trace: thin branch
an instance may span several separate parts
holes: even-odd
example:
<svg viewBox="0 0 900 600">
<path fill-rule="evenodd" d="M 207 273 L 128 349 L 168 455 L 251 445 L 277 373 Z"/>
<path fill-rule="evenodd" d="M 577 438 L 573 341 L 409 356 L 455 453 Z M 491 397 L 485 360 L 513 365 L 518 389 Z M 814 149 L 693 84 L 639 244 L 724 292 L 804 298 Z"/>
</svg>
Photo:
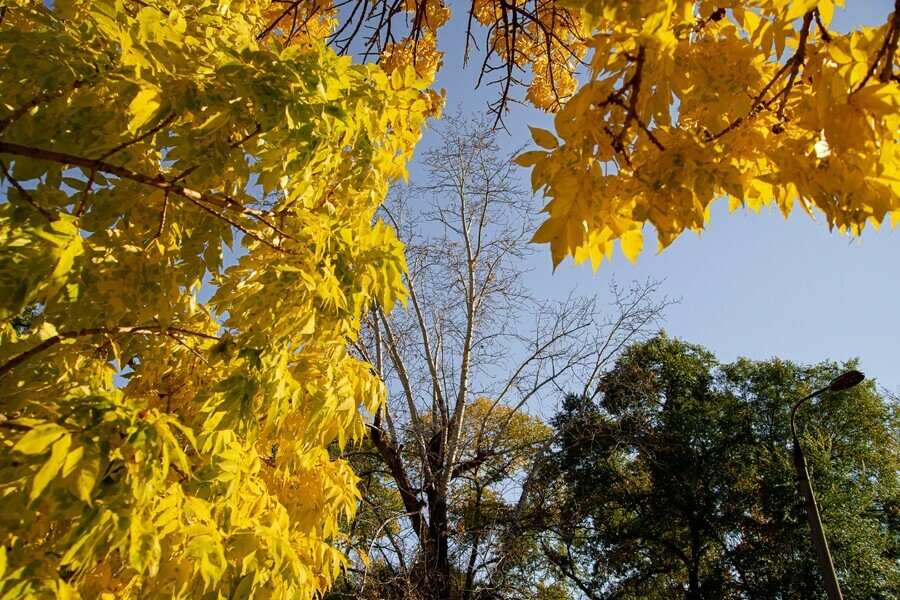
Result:
<svg viewBox="0 0 900 600">
<path fill-rule="evenodd" d="M 427 457 L 427 450 L 425 442 L 422 436 L 423 428 L 415 404 L 415 396 L 412 390 L 412 385 L 403 360 L 399 352 L 399 348 L 392 329 L 383 310 L 378 306 L 378 314 L 385 332 L 387 340 L 387 349 L 401 382 L 414 428 L 414 436 L 422 463 L 428 476 L 433 478 Z"/>
<path fill-rule="evenodd" d="M 262 43 L 271 32 L 277 27 L 278 23 L 292 11 L 296 13 L 298 9 L 299 1 L 294 1 L 277 17 L 259 34 L 257 36 L 257 42 Z"/>
<path fill-rule="evenodd" d="M 167 126 L 175 119 L 175 115 L 171 114 L 165 119 L 157 125 L 138 137 L 124 142 L 109 150 L 96 160 L 105 161 L 113 155 L 154 135 Z M 75 214 L 76 217 L 81 217 L 86 210 L 87 200 L 95 180 L 97 170 L 92 170 Z"/>
<path fill-rule="evenodd" d="M 130 326 L 132 327 L 90 328 L 74 331 L 63 332 L 49 338 L 27 351 L 13 357 L 0 366 L 0 378 L 5 375 L 14 368 L 50 348 L 66 340 L 95 335 L 130 334 L 142 334 L 165 335 L 171 337 L 175 333 L 212 340 L 220 340 L 217 336 L 192 331 L 179 328 L 156 326 Z"/>
<path fill-rule="evenodd" d="M 194 204 L 202 210 L 226 222 L 233 227 L 237 229 L 247 236 L 271 248 L 276 251 L 302 257 L 302 253 L 287 249 L 275 243 L 271 242 L 251 231 L 226 215 L 218 212 L 212 208 L 198 201 L 187 198 Z"/>
<path fill-rule="evenodd" d="M 253 130 L 252 130 L 240 139 L 232 143 L 229 147 L 232 149 L 238 148 L 251 139 L 261 133 L 262 129 L 261 124 L 257 122 Z"/>
<path fill-rule="evenodd" d="M 820 37 L 824 42 L 828 43 L 832 41 L 832 38 L 830 33 L 822 22 L 820 12 L 818 8 L 816 8 L 813 10 Z"/>
<path fill-rule="evenodd" d="M 776 73 L 772 78 L 753 99 L 751 106 L 746 116 L 738 118 L 716 134 L 705 133 L 707 141 L 715 141 L 738 127 L 745 122 L 757 116 L 762 110 L 769 107 L 779 96 L 783 96 L 786 102 L 786 91 L 790 91 L 790 86 L 784 89 L 767 102 L 764 99 L 766 95 L 788 70 L 792 71 L 791 86 L 799 68 L 797 58 L 802 50 L 805 55 L 805 44 L 809 28 L 806 19 L 810 12 L 803 18 L 806 26 L 806 34 L 801 33 L 802 46 L 798 46 L 798 50 Z M 806 57 L 801 54 L 800 63 Z"/>
<path fill-rule="evenodd" d="M 0 160 L 0 170 L 2 170 L 4 176 L 16 189 L 25 200 L 49 222 L 53 222 L 59 219 L 54 215 L 40 205 L 27 190 L 23 188 L 19 182 L 14 178 L 8 170 L 4 161 Z"/>
<path fill-rule="evenodd" d="M 160 223 L 157 231 L 148 243 L 147 246 L 148 248 L 150 243 L 160 238 L 163 234 L 166 223 L 167 213 L 169 202 L 169 194 L 165 192 L 164 197 L 164 201 L 161 213 L 160 219 Z"/>
<path fill-rule="evenodd" d="M 0 132 L 2 132 L 10 125 L 39 105 L 47 103 L 61 97 L 67 93 L 74 91 L 88 83 L 89 79 L 77 79 L 69 87 L 40 95 L 35 97 L 0 121 Z"/>
<path fill-rule="evenodd" d="M 443 392 L 439 383 L 437 364 L 433 354 L 424 315 L 420 304 L 416 286 L 412 276 L 408 273 L 405 277 L 410 298 L 411 299 L 422 339 L 422 343 L 433 386 L 438 400 L 442 406 L 446 405 L 443 396 Z M 396 218 L 390 210 L 384 208 L 385 213 L 396 230 L 400 230 L 399 224 Z"/>
<path fill-rule="evenodd" d="M 900 0 L 895 0 L 894 12 L 891 21 L 891 25 L 888 36 L 886 58 L 884 66 L 880 75 L 880 81 L 886 83 L 890 81 L 893 70 L 894 57 L 898 47 L 898 42 L 900 42 Z"/>
<path fill-rule="evenodd" d="M 254 129 L 239 140 L 236 141 L 229 145 L 229 148 L 234 149 L 239 147 L 261 132 L 261 125 L 257 122 Z M 184 180 L 201 166 L 201 163 L 197 163 L 187 168 L 171 180 L 172 183 L 176 183 Z"/>
<path fill-rule="evenodd" d="M 797 49 L 791 60 L 792 62 L 791 70 L 788 81 L 782 93 L 782 99 L 777 114 L 778 120 L 782 122 L 785 108 L 787 104 L 788 98 L 800 69 L 805 60 L 807 41 L 813 17 L 814 11 L 808 11 L 804 16 L 799 38 Z"/>
<path fill-rule="evenodd" d="M 199 360 L 205 364 L 209 364 L 207 359 L 195 348 L 189 345 L 183 340 L 179 336 L 171 334 L 172 333 L 168 332 L 170 338 L 174 339 L 177 343 L 185 348 L 196 356 Z"/>
<path fill-rule="evenodd" d="M 207 204 L 226 210 L 231 209 L 260 221 L 285 237 L 291 238 L 267 220 L 267 213 L 243 205 L 228 196 L 220 197 L 194 190 L 166 180 L 162 175 L 150 176 L 99 160 L 85 158 L 49 150 L 36 148 L 0 141 L 0 153 L 22 156 L 55 162 L 66 165 L 72 165 L 107 173 L 183 197 L 199 207 L 224 220 L 252 237 L 277 251 L 294 255 L 302 254 L 265 240 L 250 232 L 231 219 L 211 209 Z"/>
</svg>

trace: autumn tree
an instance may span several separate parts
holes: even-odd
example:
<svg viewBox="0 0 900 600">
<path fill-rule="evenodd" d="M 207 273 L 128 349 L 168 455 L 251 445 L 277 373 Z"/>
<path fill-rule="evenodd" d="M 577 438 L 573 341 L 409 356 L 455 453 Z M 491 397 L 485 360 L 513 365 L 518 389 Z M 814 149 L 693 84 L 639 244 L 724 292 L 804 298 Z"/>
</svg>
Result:
<svg viewBox="0 0 900 600">
<path fill-rule="evenodd" d="M 868 223 L 876 228 L 889 217 L 893 227 L 900 219 L 900 144 L 900 76 L 897 69 L 900 34 L 900 1 L 884 25 L 838 34 L 828 28 L 838 0 L 674 1 L 576 0 L 566 5 L 579 12 L 591 51 L 587 80 L 555 116 L 555 133 L 536 129 L 534 139 L 541 148 L 518 157 L 519 164 L 533 167 L 532 183 L 548 197 L 547 218 L 535 235 L 535 242 L 549 243 L 554 265 L 570 254 L 578 262 L 590 260 L 596 268 L 618 240 L 625 255 L 634 260 L 643 246 L 643 224 L 652 224 L 661 250 L 686 230 L 701 231 L 709 220 L 710 203 L 727 196 L 730 208 L 775 206 L 786 218 L 796 206 L 811 216 L 820 211 L 829 228 L 858 236 Z"/>
<path fill-rule="evenodd" d="M 387 403 L 375 415 L 368 434 L 376 457 L 366 457 L 367 472 L 380 462 L 377 486 L 392 485 L 399 497 L 378 507 L 384 526 L 373 535 L 361 536 L 356 542 L 391 580 L 410 584 L 406 592 L 436 598 L 476 598 L 488 594 L 535 596 L 540 579 L 517 559 L 530 556 L 509 533 L 521 518 L 535 464 L 552 436 L 544 423 L 527 412 L 559 396 L 557 391 L 577 382 L 588 388 L 620 345 L 652 328 L 661 307 L 651 296 L 652 285 L 621 291 L 610 314 L 603 315 L 595 298 L 572 297 L 559 303 L 538 299 L 522 285 L 524 260 L 529 253 L 531 197 L 518 188 L 513 167 L 498 146 L 498 135 L 485 122 L 446 118 L 436 132 L 439 141 L 423 154 L 424 181 L 396 193 L 383 210 L 406 245 L 408 308 L 389 316 L 375 305 L 355 348 L 379 372 L 388 385 Z M 363 565 L 356 592 L 377 584 L 376 571 Z"/>
<path fill-rule="evenodd" d="M 579 425 L 563 435 L 552 463 L 550 492 L 559 500 L 557 519 L 544 539 L 546 556 L 573 587 L 589 598 L 824 598 L 818 563 L 811 544 L 802 500 L 797 491 L 791 456 L 790 411 L 792 404 L 811 390 L 821 388 L 848 366 L 827 362 L 808 369 L 786 361 L 739 361 L 722 366 L 707 349 L 662 336 L 630 347 L 601 379 L 602 394 L 584 411 L 579 397 L 569 396 L 556 422 L 565 421 L 580 412 Z M 869 383 L 844 392 L 825 395 L 800 415 L 802 443 L 809 451 L 810 468 L 841 585 L 847 598 L 890 598 L 900 591 L 897 567 L 899 545 L 894 530 L 900 497 L 898 474 L 897 408 Z"/>
<path fill-rule="evenodd" d="M 330 459 L 325 446 L 362 436 L 361 405 L 374 412 L 382 400 L 383 385 L 345 346 L 359 331 L 361 313 L 376 297 L 386 312 L 403 293 L 403 249 L 390 228 L 373 217 L 391 181 L 402 175 L 423 121 L 438 108 L 415 71 L 355 65 L 309 34 L 286 46 L 266 37 L 273 7 L 268 2 L 120 1 L 60 2 L 3 2 L 0 9 L 0 170 L 4 200 L 0 208 L 0 595 L 7 597 L 311 597 L 335 578 L 344 560 L 331 543 L 340 519 L 355 512 L 356 478 L 346 461 Z"/>
</svg>

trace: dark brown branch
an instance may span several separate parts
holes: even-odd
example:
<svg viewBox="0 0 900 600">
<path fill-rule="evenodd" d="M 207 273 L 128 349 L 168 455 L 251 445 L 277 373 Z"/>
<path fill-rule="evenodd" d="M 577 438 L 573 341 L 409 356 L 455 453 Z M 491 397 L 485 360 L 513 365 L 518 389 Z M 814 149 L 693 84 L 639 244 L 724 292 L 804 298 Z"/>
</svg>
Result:
<svg viewBox="0 0 900 600">
<path fill-rule="evenodd" d="M 894 57 L 898 47 L 898 42 L 900 42 L 900 0 L 895 0 L 895 5 L 890 27 L 886 42 L 887 47 L 885 64 L 880 75 L 880 81 L 885 83 L 890 81 L 893 70 Z"/>
<path fill-rule="evenodd" d="M 151 242 L 160 238 L 163 233 L 166 223 L 168 206 L 169 204 L 169 194 L 165 193 L 164 197 L 164 201 L 161 213 L 160 219 L 160 223 L 157 231 L 153 237 L 150 241 Z"/>
<path fill-rule="evenodd" d="M 43 104 L 47 103 L 79 88 L 88 83 L 89 79 L 77 79 L 69 87 L 40 95 L 35 97 L 22 106 L 15 110 L 9 115 L 0 121 L 0 132 L 4 131 L 7 127 L 37 106 Z"/>
<path fill-rule="evenodd" d="M 890 81 L 893 69 L 893 57 L 897 48 L 898 38 L 900 38 L 900 0 L 895 0 L 895 7 L 885 39 L 876 56 L 869 68 L 864 78 L 852 93 L 856 93 L 864 87 L 875 73 L 883 57 L 887 54 L 888 58 L 883 68 L 879 78 L 883 82 Z"/>
<path fill-rule="evenodd" d="M 663 152 L 666 148 L 661 144 L 647 124 L 638 115 L 637 105 L 641 87 L 643 69 L 646 53 L 645 48 L 641 45 L 637 55 L 631 58 L 635 64 L 635 72 L 622 87 L 613 93 L 604 101 L 602 105 L 615 104 L 626 110 L 626 117 L 621 130 L 613 136 L 611 142 L 613 149 L 624 157 L 627 165 L 631 165 L 630 160 L 625 151 L 625 137 L 632 122 L 637 123 L 638 127 L 644 131 L 653 145 Z M 627 105 L 622 96 L 626 90 L 630 90 Z M 607 130 L 609 134 L 612 130 Z"/>
<path fill-rule="evenodd" d="M 738 118 L 716 134 L 706 134 L 707 141 L 715 141 L 738 127 L 746 121 L 755 117 L 764 109 L 769 108 L 777 98 L 782 97 L 782 107 L 786 102 L 788 94 L 799 70 L 800 65 L 805 59 L 805 51 L 806 41 L 808 37 L 811 14 L 815 11 L 810 11 L 804 17 L 804 28 L 801 32 L 800 43 L 796 52 L 776 73 L 772 78 L 753 99 L 751 106 L 746 116 Z M 766 95 L 789 69 L 792 74 L 788 85 L 768 101 L 763 100 Z M 779 112 L 779 119 L 781 117 L 782 108 Z"/>
<path fill-rule="evenodd" d="M 271 242 L 251 231 L 236 221 L 224 214 L 217 211 L 203 203 L 191 200 L 198 208 L 224 221 L 247 236 L 277 251 L 293 255 L 300 256 L 301 253 L 289 250 L 275 243 Z"/>
<path fill-rule="evenodd" d="M 254 129 L 249 133 L 239 140 L 229 145 L 229 148 L 234 149 L 239 147 L 252 138 L 261 132 L 261 125 L 257 122 Z M 199 168 L 202 164 L 198 163 L 187 168 L 170 181 L 176 183 L 185 180 L 188 176 Z"/>
<path fill-rule="evenodd" d="M 727 9 L 719 7 L 704 20 L 698 18 L 693 25 L 692 30 L 694 33 L 698 33 L 707 27 L 710 22 L 719 22 L 727 15 Z"/>
<path fill-rule="evenodd" d="M 0 378 L 5 375 L 14 368 L 50 348 L 66 340 L 95 335 L 132 334 L 144 334 L 163 335 L 176 338 L 175 334 L 179 334 L 198 337 L 211 340 L 220 340 L 217 336 L 192 331 L 179 328 L 156 326 L 132 326 L 130 327 L 90 328 L 74 331 L 62 332 L 43 341 L 36 346 L 10 359 L 0 366 Z"/>
<path fill-rule="evenodd" d="M 777 96 L 767 103 L 763 99 L 770 90 L 791 66 L 791 61 L 787 61 L 755 97 L 746 117 L 740 117 L 734 121 L 721 131 L 713 135 L 707 134 L 708 141 L 713 141 L 720 138 L 726 134 L 740 126 L 743 122 L 756 116 L 761 108 L 768 107 Z"/>
<path fill-rule="evenodd" d="M 807 41 L 813 17 L 813 11 L 808 11 L 804 16 L 797 49 L 791 60 L 792 64 L 788 81 L 782 93 L 782 99 L 777 114 L 779 121 L 782 121 L 785 108 L 791 91 L 799 71 L 805 60 Z"/>
<path fill-rule="evenodd" d="M 424 504 L 413 491 L 413 487 L 402 461 L 400 453 L 394 445 L 385 438 L 381 429 L 368 425 L 370 436 L 381 458 L 387 465 L 395 482 L 413 528 L 420 543 L 424 548 L 427 531 L 427 525 L 422 515 Z"/>
<path fill-rule="evenodd" d="M 19 182 L 14 178 L 8 170 L 5 163 L 0 159 L 0 168 L 5 176 L 25 200 L 48 221 L 51 222 L 58 220 L 58 216 L 54 215 L 40 205 L 31 195 L 27 190 L 23 188 Z"/>
<path fill-rule="evenodd" d="M 262 43 L 273 30 L 277 27 L 278 23 L 292 11 L 294 11 L 295 16 L 298 9 L 299 1 L 294 1 L 276 18 L 259 34 L 257 36 L 257 42 Z"/>
<path fill-rule="evenodd" d="M 266 456 L 261 453 L 258 453 L 258 456 L 261 461 L 267 465 L 272 468 L 276 468 L 276 464 L 274 460 Z"/>
<path fill-rule="evenodd" d="M 97 160 L 104 161 L 115 154 L 148 138 L 154 135 L 167 126 L 175 119 L 175 114 L 170 115 L 159 124 L 136 138 L 125 141 L 101 155 Z M 97 170 L 92 170 L 75 214 L 76 217 L 81 217 L 86 209 L 87 199 L 94 183 Z"/>
<path fill-rule="evenodd" d="M 451 479 L 455 479 L 471 471 L 475 470 L 482 465 L 489 456 L 489 454 L 478 449 L 474 458 L 461 462 L 454 466 L 451 475 Z"/>
<path fill-rule="evenodd" d="M 820 12 L 818 8 L 815 8 L 813 11 L 821 39 L 827 43 L 831 42 L 832 38 L 830 33 L 822 22 Z"/>
<path fill-rule="evenodd" d="M 591 600 L 598 600 L 599 598 L 594 592 L 592 587 L 578 576 L 572 565 L 572 561 L 570 555 L 567 561 L 557 555 L 557 553 L 543 542 L 540 542 L 544 557 L 556 567 L 562 574 L 562 575 L 570 580 Z M 569 554 L 567 545 L 567 555 Z"/>
<path fill-rule="evenodd" d="M 278 228 L 269 222 L 265 212 L 244 206 L 228 196 L 220 197 L 200 192 L 166 180 L 162 175 L 150 176 L 98 160 L 85 158 L 58 152 L 36 148 L 0 141 L 0 153 L 22 156 L 81 167 L 107 173 L 183 197 L 204 210 L 226 221 L 250 236 L 280 252 L 295 255 L 301 254 L 258 237 L 226 216 L 211 209 L 209 205 L 226 210 L 231 209 L 259 220 L 281 235 L 291 238 Z"/>
<path fill-rule="evenodd" d="M 261 132 L 261 124 L 257 122 L 255 125 L 254 129 L 247 134 L 239 140 L 231 144 L 229 147 L 233 149 L 238 148 Z"/>
</svg>

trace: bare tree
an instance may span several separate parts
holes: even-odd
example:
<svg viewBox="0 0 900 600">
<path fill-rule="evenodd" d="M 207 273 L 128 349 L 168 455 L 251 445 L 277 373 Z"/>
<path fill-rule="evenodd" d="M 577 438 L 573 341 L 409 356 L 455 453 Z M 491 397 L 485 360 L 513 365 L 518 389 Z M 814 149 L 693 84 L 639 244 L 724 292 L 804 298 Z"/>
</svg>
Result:
<svg viewBox="0 0 900 600">
<path fill-rule="evenodd" d="M 436 146 L 424 153 L 425 182 L 393 195 L 383 211 L 407 246 L 409 302 L 407 310 L 396 309 L 390 316 L 374 306 L 355 349 L 378 370 L 388 387 L 388 400 L 370 426 L 371 451 L 365 476 L 380 476 L 381 485 L 396 489 L 395 507 L 371 506 L 367 517 L 382 524 L 369 524 L 365 551 L 379 563 L 378 572 L 364 568 L 358 586 L 373 586 L 378 576 L 406 582 L 404 594 L 438 598 L 502 597 L 511 593 L 512 554 L 530 498 L 535 468 L 552 443 L 551 430 L 529 413 L 544 407 L 551 410 L 568 391 L 592 399 L 599 374 L 625 343 L 653 332 L 665 302 L 654 299 L 655 283 L 624 289 L 614 288 L 613 310 L 605 315 L 596 298 L 570 295 L 563 300 L 542 300 L 522 284 L 535 211 L 533 197 L 522 189 L 508 156 L 501 154 L 496 133 L 485 120 L 443 119 Z"/>
</svg>

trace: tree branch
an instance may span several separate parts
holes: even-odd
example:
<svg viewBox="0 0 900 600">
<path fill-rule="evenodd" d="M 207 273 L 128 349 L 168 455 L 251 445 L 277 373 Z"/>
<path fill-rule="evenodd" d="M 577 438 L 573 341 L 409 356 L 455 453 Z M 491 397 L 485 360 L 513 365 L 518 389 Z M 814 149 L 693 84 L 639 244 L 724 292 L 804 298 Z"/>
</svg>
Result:
<svg viewBox="0 0 900 600">
<path fill-rule="evenodd" d="M 21 185 L 11 174 L 8 170 L 4 161 L 0 160 L 0 169 L 5 177 L 28 203 L 37 211 L 49 222 L 53 222 L 59 219 L 54 215 L 40 205 L 31 195 L 28 190 L 24 189 Z"/>
<path fill-rule="evenodd" d="M 226 221 L 252 237 L 277 251 L 293 255 L 301 255 L 301 253 L 286 248 L 279 244 L 273 243 L 257 236 L 227 217 L 213 210 L 207 204 L 226 210 L 234 210 L 244 215 L 257 219 L 281 235 L 293 239 L 267 220 L 267 213 L 243 205 L 228 196 L 220 197 L 194 190 L 166 180 L 162 175 L 150 176 L 100 160 L 87 158 L 0 141 L 0 153 L 22 156 L 85 168 L 94 171 L 107 173 L 145 185 L 185 198 L 197 206 Z"/>
<path fill-rule="evenodd" d="M 20 354 L 13 357 L 0 366 L 0 377 L 4 376 L 14 368 L 50 348 L 66 340 L 95 335 L 128 334 L 143 334 L 164 335 L 175 338 L 174 334 L 179 334 L 193 336 L 211 340 L 220 340 L 217 336 L 210 335 L 174 327 L 150 326 L 130 326 L 132 327 L 90 328 L 74 331 L 63 332 L 44 340 L 36 346 Z"/>
<path fill-rule="evenodd" d="M 886 41 L 887 48 L 885 64 L 880 75 L 880 81 L 886 83 L 890 81 L 893 70 L 894 57 L 898 47 L 898 42 L 900 42 L 900 0 L 895 0 L 894 12 L 892 16 L 890 29 Z"/>
<path fill-rule="evenodd" d="M 788 98 L 800 69 L 805 60 L 807 41 L 814 14 L 814 11 L 808 11 L 804 16 L 799 38 L 797 49 L 791 60 L 792 64 L 788 81 L 782 93 L 782 99 L 777 114 L 778 120 L 782 122 L 784 112 Z"/>
<path fill-rule="evenodd" d="M 88 83 L 89 79 L 76 79 L 69 87 L 40 95 L 35 97 L 17 109 L 0 121 L 0 132 L 2 132 L 10 125 L 39 105 L 44 104 L 61 97 L 67 93 L 74 91 Z"/>
</svg>

